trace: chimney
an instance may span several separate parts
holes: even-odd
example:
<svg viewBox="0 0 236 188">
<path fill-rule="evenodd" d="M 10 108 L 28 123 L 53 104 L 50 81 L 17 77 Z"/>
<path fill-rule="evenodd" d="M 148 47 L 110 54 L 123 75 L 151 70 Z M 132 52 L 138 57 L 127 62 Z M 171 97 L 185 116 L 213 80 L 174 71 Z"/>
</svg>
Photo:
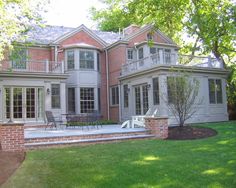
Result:
<svg viewBox="0 0 236 188">
<path fill-rule="evenodd" d="M 124 28 L 123 32 L 125 36 L 129 35 L 135 32 L 140 29 L 140 27 L 136 25 L 133 24 L 129 26 L 125 28 Z"/>
</svg>

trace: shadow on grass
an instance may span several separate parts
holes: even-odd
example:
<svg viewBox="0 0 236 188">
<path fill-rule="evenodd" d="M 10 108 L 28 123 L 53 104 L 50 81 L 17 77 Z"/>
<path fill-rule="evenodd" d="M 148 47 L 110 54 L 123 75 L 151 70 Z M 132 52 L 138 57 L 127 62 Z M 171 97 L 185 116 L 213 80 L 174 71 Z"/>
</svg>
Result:
<svg viewBox="0 0 236 188">
<path fill-rule="evenodd" d="M 167 188 L 180 187 L 219 187 L 232 188 L 236 187 L 236 127 L 232 122 L 219 124 L 204 124 L 204 126 L 216 129 L 219 135 L 207 139 L 179 141 L 157 140 L 151 140 L 131 141 L 119 143 L 94 145 L 92 146 L 51 149 L 40 151 L 32 151 L 28 153 L 26 160 L 23 165 L 5 186 L 10 187 L 14 186 L 27 188 L 32 186 L 36 187 L 80 187 L 113 188 L 128 187 L 132 188 L 141 187 Z"/>
</svg>

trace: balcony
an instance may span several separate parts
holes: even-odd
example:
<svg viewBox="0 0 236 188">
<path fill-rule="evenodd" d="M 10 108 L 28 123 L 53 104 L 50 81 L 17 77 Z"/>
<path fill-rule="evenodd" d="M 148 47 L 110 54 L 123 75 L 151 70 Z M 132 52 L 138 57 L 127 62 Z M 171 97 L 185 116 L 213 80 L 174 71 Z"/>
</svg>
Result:
<svg viewBox="0 0 236 188">
<path fill-rule="evenodd" d="M 51 61 L 42 61 L 30 60 L 28 61 L 18 62 L 4 61 L 0 63 L 0 72 L 5 72 L 9 71 L 13 72 L 30 73 L 48 73 L 63 74 L 64 72 L 64 63 L 63 61 L 59 62 Z"/>
<path fill-rule="evenodd" d="M 223 63 L 214 58 L 206 57 L 195 56 L 183 55 L 179 55 L 175 53 L 156 53 L 158 54 L 153 54 L 142 59 L 133 61 L 128 61 L 126 64 L 122 65 L 121 75 L 123 76 L 126 75 L 134 73 L 140 71 L 148 69 L 162 65 L 166 65 L 173 66 L 171 65 L 188 66 L 192 67 L 213 68 L 223 68 Z"/>
</svg>

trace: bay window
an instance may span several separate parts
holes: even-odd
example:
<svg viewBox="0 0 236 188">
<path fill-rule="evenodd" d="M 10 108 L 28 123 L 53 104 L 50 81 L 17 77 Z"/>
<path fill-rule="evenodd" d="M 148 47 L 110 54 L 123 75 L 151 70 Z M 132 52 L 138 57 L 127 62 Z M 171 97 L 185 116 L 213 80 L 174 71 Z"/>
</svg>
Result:
<svg viewBox="0 0 236 188">
<path fill-rule="evenodd" d="M 75 68 L 75 64 L 74 51 L 72 50 L 68 51 L 67 52 L 67 66 L 68 70 L 73 69 Z"/>
<path fill-rule="evenodd" d="M 94 52 L 92 51 L 84 50 L 80 50 L 79 54 L 80 64 L 80 68 L 83 69 L 94 69 Z"/>
</svg>

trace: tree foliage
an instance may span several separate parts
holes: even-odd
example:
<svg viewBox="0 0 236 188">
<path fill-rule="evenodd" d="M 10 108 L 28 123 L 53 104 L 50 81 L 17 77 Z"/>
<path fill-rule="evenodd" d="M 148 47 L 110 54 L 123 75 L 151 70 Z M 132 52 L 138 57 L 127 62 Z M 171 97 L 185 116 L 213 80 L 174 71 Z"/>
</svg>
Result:
<svg viewBox="0 0 236 188">
<path fill-rule="evenodd" d="M 235 62 L 236 64 L 236 4 L 235 0 L 114 0 L 104 0 L 103 2 L 107 7 L 98 11 L 95 7 L 91 11 L 93 20 L 97 21 L 100 29 L 108 31 L 118 31 L 118 30 L 126 27 L 132 23 L 140 25 L 147 24 L 152 24 L 162 31 L 174 40 L 178 45 L 182 47 L 180 51 L 182 53 L 188 54 L 192 56 L 197 55 L 212 55 L 220 61 L 222 61 L 224 66 L 231 72 L 228 82 L 228 92 L 229 100 L 233 101 L 236 97 L 235 89 L 236 85 Z"/>
<path fill-rule="evenodd" d="M 47 0 L 40 0 L 42 1 L 37 0 L 33 1 L 34 0 L 0 0 L 0 60 L 3 59 L 4 53 L 5 48 L 11 49 L 12 47 L 12 42 L 16 40 L 23 40 L 22 38 L 20 39 L 21 34 L 27 31 L 30 27 L 32 25 L 41 23 L 41 19 L 40 14 L 44 9 L 45 3 L 47 3 Z"/>
<path fill-rule="evenodd" d="M 147 24 L 154 24 L 159 29 L 172 38 L 182 47 L 182 51 L 193 55 L 198 54 L 213 54 L 218 59 L 226 63 L 235 61 L 236 31 L 236 6 L 232 0 L 158 0 L 104 0 L 103 2 L 107 7 L 98 11 L 94 6 L 91 10 L 92 19 L 98 22 L 98 25 L 101 30 L 110 31 L 118 31 L 118 30 L 126 27 L 132 23 L 140 25 Z"/>
</svg>

